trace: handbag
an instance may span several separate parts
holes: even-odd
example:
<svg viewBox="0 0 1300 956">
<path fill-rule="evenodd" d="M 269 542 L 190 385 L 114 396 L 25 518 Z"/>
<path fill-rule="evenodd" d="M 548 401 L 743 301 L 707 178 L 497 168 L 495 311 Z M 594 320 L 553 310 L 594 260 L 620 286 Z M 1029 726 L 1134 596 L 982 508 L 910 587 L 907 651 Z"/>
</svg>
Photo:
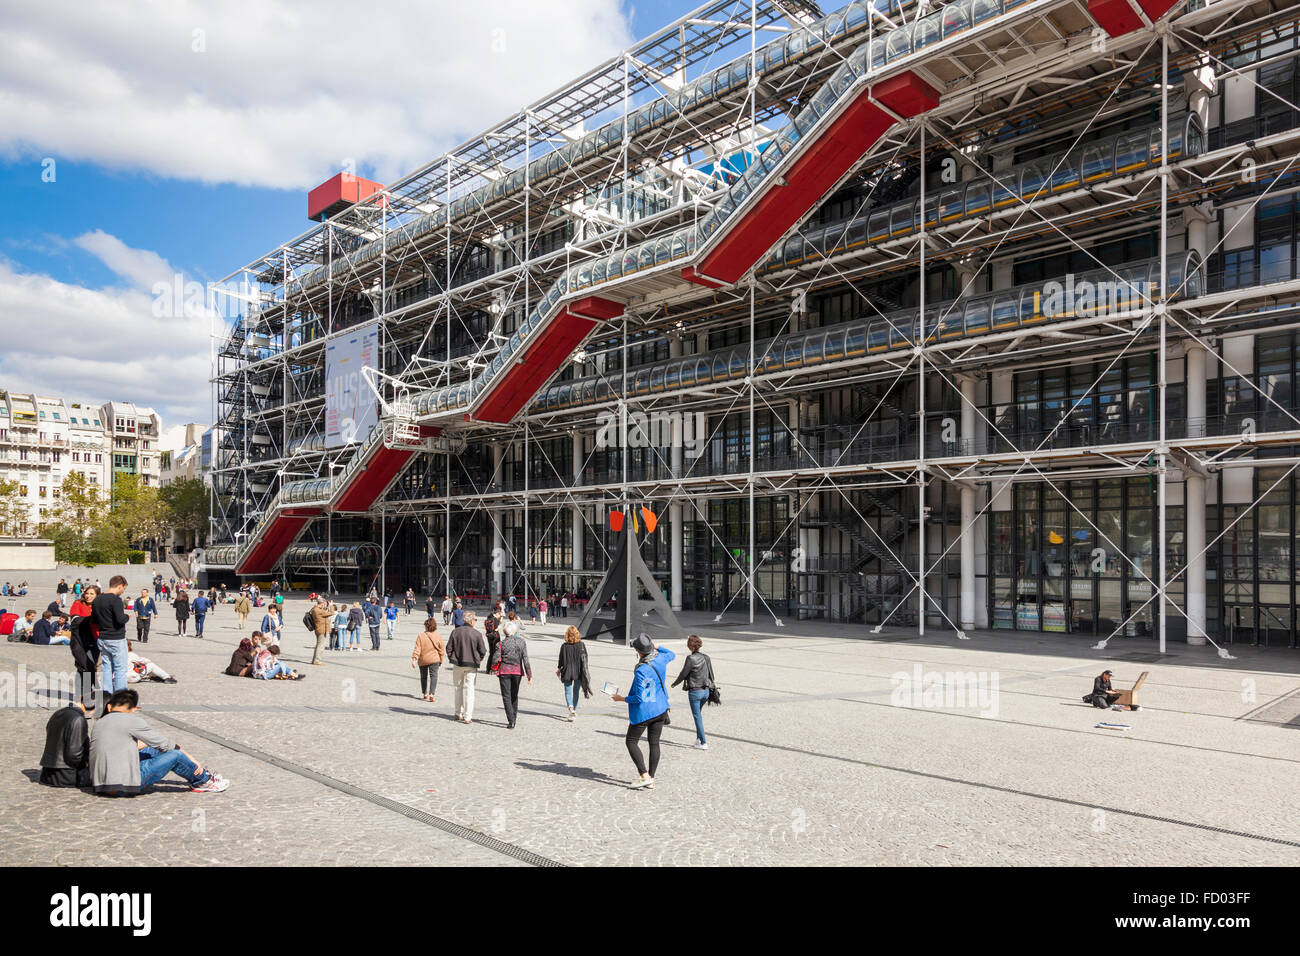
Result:
<svg viewBox="0 0 1300 956">
<path fill-rule="evenodd" d="M 721 705 L 722 701 L 720 690 L 715 683 L 710 659 L 708 664 L 709 672 L 708 676 L 709 686 L 709 696 L 705 703 L 712 706 Z"/>
</svg>

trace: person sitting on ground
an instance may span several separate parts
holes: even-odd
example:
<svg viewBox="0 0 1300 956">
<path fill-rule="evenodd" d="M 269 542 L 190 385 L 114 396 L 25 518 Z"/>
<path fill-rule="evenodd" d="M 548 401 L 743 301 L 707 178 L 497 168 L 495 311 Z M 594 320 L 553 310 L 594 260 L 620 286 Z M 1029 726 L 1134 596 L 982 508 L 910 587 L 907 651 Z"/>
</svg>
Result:
<svg viewBox="0 0 1300 956">
<path fill-rule="evenodd" d="M 88 765 L 90 745 L 86 707 L 77 700 L 67 706 L 55 711 L 47 723 L 45 746 L 40 762 L 41 770 L 39 782 L 44 785 L 55 787 L 81 787 L 89 785 Z"/>
<path fill-rule="evenodd" d="M 244 637 L 232 655 L 230 663 L 224 672 L 227 676 L 246 677 L 251 675 L 254 662 L 253 640 Z M 262 632 L 254 632 L 253 639 L 261 640 Z"/>
<path fill-rule="evenodd" d="M 252 677 L 265 680 L 278 679 L 301 680 L 304 676 L 278 660 L 280 649 L 278 645 L 272 644 L 268 647 L 262 648 L 255 653 Z"/>
<path fill-rule="evenodd" d="M 228 789 L 229 783 L 217 773 L 206 770 L 173 742 L 150 726 L 139 714 L 139 695 L 132 688 L 112 693 L 107 702 L 107 713 L 97 720 L 91 737 L 89 766 L 92 786 L 97 794 L 108 796 L 133 796 L 159 782 L 169 773 L 175 773 L 189 784 L 192 792 L 220 792 Z"/>
<path fill-rule="evenodd" d="M 65 645 L 70 643 L 71 635 L 67 627 L 68 615 L 60 614 L 56 622 L 53 614 L 47 609 L 36 623 L 32 632 L 31 643 L 38 645 Z"/>
<path fill-rule="evenodd" d="M 1123 709 L 1122 705 L 1114 703 L 1120 696 L 1119 692 L 1113 690 L 1111 684 L 1112 672 L 1106 669 L 1102 674 L 1095 678 L 1092 691 L 1083 697 L 1083 701 L 1091 704 L 1095 707 L 1101 709 L 1108 709 L 1112 707 Z M 1135 711 L 1139 709 L 1135 704 L 1131 709 Z"/>
<path fill-rule="evenodd" d="M 37 621 L 37 612 L 33 609 L 28 609 L 22 618 L 16 621 L 13 629 L 12 640 L 16 642 L 23 642 L 32 641 L 33 632 Z M 48 607 L 46 613 L 49 613 Z"/>
<path fill-rule="evenodd" d="M 172 684 L 177 683 L 175 678 L 152 661 L 136 653 L 134 641 L 128 641 L 128 683 L 136 683 L 145 679 Z"/>
</svg>

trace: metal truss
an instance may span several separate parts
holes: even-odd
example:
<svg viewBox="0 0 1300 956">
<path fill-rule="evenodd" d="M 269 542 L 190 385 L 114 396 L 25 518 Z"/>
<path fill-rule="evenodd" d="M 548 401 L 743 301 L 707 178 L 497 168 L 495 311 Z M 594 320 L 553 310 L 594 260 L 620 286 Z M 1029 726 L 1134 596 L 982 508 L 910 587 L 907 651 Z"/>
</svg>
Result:
<svg viewBox="0 0 1300 956">
<path fill-rule="evenodd" d="M 1255 457 L 1260 449 L 1300 445 L 1300 419 L 1261 391 L 1273 411 L 1263 427 L 1169 434 L 1165 409 L 1167 361 L 1185 346 L 1216 352 L 1216 340 L 1278 325 L 1300 313 L 1300 281 L 1191 296 L 1168 282 L 1173 216 L 1222 204 L 1253 205 L 1294 186 L 1300 129 L 1281 130 L 1168 161 L 1175 106 L 1174 83 L 1204 69 L 1255 81 L 1226 59 L 1252 39 L 1295 28 L 1296 8 L 1251 0 L 1206 3 L 1097 51 L 1085 2 L 1050 2 L 1042 24 L 995 49 L 978 43 L 927 64 L 921 73 L 944 93 L 939 110 L 894 129 L 832 193 L 854 186 L 858 213 L 877 208 L 876 194 L 901 172 L 953 157 L 961 168 L 1002 152 L 1009 127 L 1023 147 L 1040 140 L 1080 146 L 1098 129 L 1119 128 L 1141 111 L 1156 112 L 1161 133 L 1160 162 L 1087 188 L 1039 194 L 977 219 L 928 226 L 924 213 L 930 176 L 921 175 L 921 226 L 915 233 L 754 275 L 737 286 L 713 290 L 675 285 L 643 292 L 623 319 L 595 332 L 576 360 L 615 387 L 608 401 L 557 412 L 532 410 L 506 427 L 467 422 L 458 432 L 464 442 L 522 443 L 525 459 L 537 453 L 555 480 L 544 487 L 504 487 L 497 472 L 452 495 L 452 456 L 446 453 L 443 493 L 386 500 L 384 515 L 420 521 L 441 513 L 448 538 L 438 575 L 452 581 L 451 512 L 522 513 L 527 546 L 530 509 L 551 510 L 543 537 L 568 510 L 593 534 L 604 510 L 646 500 L 694 512 L 717 544 L 722 544 L 699 499 L 747 499 L 780 494 L 799 502 L 778 537 L 784 538 L 819 497 L 841 501 L 862 518 L 852 495 L 877 488 L 916 493 L 918 555 L 914 567 L 883 537 L 878 544 L 905 572 L 907 590 L 884 620 L 915 598 L 920 633 L 930 617 L 964 635 L 969 626 L 926 587 L 1005 489 L 1027 480 L 1058 490 L 1061 480 L 1143 474 L 1156 479 L 1160 531 L 1155 575 L 1148 575 L 1062 494 L 1068 503 L 1152 590 L 1147 604 L 1158 607 L 1160 648 L 1165 638 L 1170 588 L 1213 548 L 1217 537 L 1171 568 L 1164 533 L 1169 477 L 1265 464 L 1295 469 L 1300 460 Z M 396 354 L 399 366 L 379 370 L 412 388 L 466 381 L 501 345 L 501 334 L 560 272 L 577 262 L 671 230 L 707 211 L 720 184 L 698 174 L 700 162 L 755 153 L 772 124 L 841 62 L 844 51 L 831 47 L 813 67 L 765 77 L 729 98 L 702 105 L 638 140 L 624 133 L 616 148 L 532 182 L 529 163 L 653 97 L 673 95 L 693 76 L 757 49 L 761 35 L 807 28 L 815 7 L 755 0 L 709 3 L 576 81 L 218 283 L 213 296 L 243 303 L 241 321 L 214 349 L 214 411 L 232 435 L 219 485 L 244 505 L 218 509 L 226 533 L 235 541 L 276 490 L 268 475 L 329 475 L 342 456 L 297 440 L 319 431 L 323 402 L 309 381 L 330 336 L 353 325 L 356 305 L 380 322 L 382 351 Z M 1107 269 L 1092 249 L 1098 240 L 1155 228 L 1162 276 L 1155 294 L 1128 313 L 1088 315 L 951 342 L 930 335 L 947 314 L 927 312 L 927 277 L 944 264 L 956 271 L 962 293 L 1000 287 L 993 274 L 1019 259 L 1071 250 Z M 1027 445 L 1004 431 L 964 384 L 970 375 L 1091 358 L 1109 369 L 1139 349 L 1156 353 L 1159 432 L 1153 439 L 1062 446 L 1053 441 L 1073 407 L 1043 437 Z M 630 413 L 699 409 L 718 419 L 710 439 L 730 412 L 748 416 L 749 468 L 707 474 L 655 449 L 657 476 L 622 475 L 586 485 L 551 462 L 540 441 L 593 430 L 601 412 L 613 412 L 625 430 Z M 909 275 L 919 291 L 919 336 L 909 325 L 904 348 L 796 370 L 762 372 L 760 322 L 794 333 L 807 294 L 839 288 L 856 295 L 864 313 L 888 320 L 890 312 L 866 290 L 875 282 Z M 816 393 L 853 384 L 873 388 L 881 403 L 897 382 L 915 383 L 915 446 L 889 460 L 830 460 L 809 446 L 786 411 Z M 630 349 L 638 343 L 728 330 L 747 331 L 748 363 L 744 379 L 643 397 L 629 393 Z M 982 492 L 983 504 L 965 509 L 951 542 L 928 554 L 926 495 L 939 484 Z M 510 201 L 484 200 L 469 215 L 422 232 L 424 218 L 523 169 L 526 188 Z M 953 411 L 926 408 L 938 389 L 957 397 L 962 418 L 977 429 L 956 448 L 927 440 L 926 423 Z M 783 428 L 794 452 L 782 468 L 760 468 L 754 438 L 760 412 Z M 747 561 L 730 558 L 744 585 L 751 623 L 759 607 L 781 622 L 755 581 L 763 562 L 751 524 Z M 528 547 L 508 564 L 529 587 Z M 419 281 L 432 291 L 408 302 L 397 298 Z M 1251 163 L 1259 186 L 1242 184 L 1243 162 Z M 805 222 L 788 235 L 806 237 L 823 224 Z M 877 14 L 871 29 L 886 32 L 894 21 Z M 445 342 L 440 356 L 427 354 L 436 333 Z M 593 460 L 578 444 L 578 474 Z M 858 442 L 874 408 L 844 445 Z M 605 376 L 605 362 L 617 356 L 619 372 Z M 257 393 L 279 378 L 275 397 Z M 1100 387 L 1101 374 L 1074 406 Z M 315 328 L 304 341 L 290 332 Z"/>
</svg>

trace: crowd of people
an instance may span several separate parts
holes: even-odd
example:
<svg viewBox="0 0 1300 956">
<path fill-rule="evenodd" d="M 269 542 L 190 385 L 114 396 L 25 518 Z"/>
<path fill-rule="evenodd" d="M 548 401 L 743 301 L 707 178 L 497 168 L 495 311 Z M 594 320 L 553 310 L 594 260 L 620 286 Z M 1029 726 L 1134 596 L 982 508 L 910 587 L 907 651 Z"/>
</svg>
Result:
<svg viewBox="0 0 1300 956">
<path fill-rule="evenodd" d="M 131 796 L 173 774 L 199 793 L 220 792 L 230 785 L 152 728 L 139 714 L 139 694 L 127 685 L 147 681 L 177 683 L 177 678 L 136 649 L 147 642 L 161 602 L 169 601 L 177 614 L 177 635 L 186 635 L 189 618 L 194 617 L 194 637 L 203 637 L 205 620 L 221 604 L 232 603 L 241 631 L 255 607 L 266 605 L 260 628 L 239 641 L 224 674 L 255 679 L 299 681 L 305 677 L 281 659 L 283 590 L 277 585 L 266 603 L 253 585 L 228 595 L 224 586 L 197 591 L 191 600 L 192 581 L 167 582 L 160 575 L 128 605 L 123 600 L 128 581 L 116 574 L 104 589 L 95 581 L 60 582 L 59 598 L 38 618 L 30 611 L 21 627 L 39 643 L 69 643 L 79 679 L 79 698 L 55 713 L 48 722 L 40 782 L 55 786 L 83 786 L 105 795 Z M 473 725 L 479 675 L 497 678 L 507 729 L 516 729 L 520 716 L 520 689 L 535 679 L 523 622 L 515 598 L 502 598 L 483 618 L 448 595 L 439 606 L 431 594 L 426 601 L 427 616 L 414 640 L 410 661 L 418 676 L 419 697 L 435 704 L 441 666 L 451 665 L 456 722 Z M 606 683 L 601 690 L 628 708 L 626 747 L 638 774 L 632 789 L 651 789 L 659 766 L 661 733 L 669 721 L 669 687 L 683 685 L 695 725 L 697 749 L 707 749 L 702 705 L 720 702 L 712 665 L 697 634 L 687 639 L 689 653 L 674 681 L 668 685 L 668 668 L 677 656 L 642 633 L 630 643 L 637 658 L 627 691 Z M 323 666 L 323 651 L 360 651 L 362 629 L 368 629 L 372 651 L 380 650 L 381 632 L 390 640 L 396 637 L 401 606 L 393 595 L 379 596 L 373 589 L 362 600 L 348 604 L 315 595 L 303 623 L 316 639 L 312 665 Z M 577 626 L 566 627 L 554 667 L 570 723 L 577 719 L 580 701 L 593 695 L 588 652 Z M 553 606 L 566 617 L 568 594 L 555 605 L 544 597 L 528 603 L 530 619 L 544 623 Z M 400 602 L 409 616 L 417 600 L 409 588 Z M 127 641 L 128 609 L 135 614 L 136 640 Z M 442 610 L 442 626 L 451 629 L 444 640 L 434 608 Z M 59 605 L 69 593 L 73 604 L 64 612 Z M 103 711 L 95 715 L 96 700 L 103 701 Z"/>
</svg>

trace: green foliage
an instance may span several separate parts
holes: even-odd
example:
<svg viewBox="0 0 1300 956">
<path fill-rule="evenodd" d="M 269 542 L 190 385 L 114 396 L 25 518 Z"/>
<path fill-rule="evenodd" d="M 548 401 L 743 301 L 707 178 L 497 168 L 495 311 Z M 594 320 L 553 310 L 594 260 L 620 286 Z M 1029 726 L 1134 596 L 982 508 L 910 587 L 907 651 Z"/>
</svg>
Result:
<svg viewBox="0 0 1300 956">
<path fill-rule="evenodd" d="M 211 506 L 209 489 L 200 479 L 178 479 L 166 487 L 159 489 L 159 495 L 168 512 L 170 526 L 178 530 L 203 535 L 208 531 Z"/>
<path fill-rule="evenodd" d="M 17 537 L 22 523 L 30 519 L 30 508 L 28 503 L 20 494 L 20 485 L 17 481 L 0 480 L 0 536 Z"/>
<path fill-rule="evenodd" d="M 207 487 L 197 479 L 184 479 L 162 489 L 146 486 L 137 475 L 119 475 L 110 499 L 106 499 L 100 488 L 89 483 L 83 475 L 73 472 L 64 479 L 58 504 L 40 530 L 54 542 L 57 560 L 63 563 L 87 566 L 100 563 L 145 563 L 147 546 L 159 544 L 174 529 L 202 533 L 208 529 L 209 496 Z M 4 514 L 5 482 L 0 482 L 0 522 Z"/>
</svg>

